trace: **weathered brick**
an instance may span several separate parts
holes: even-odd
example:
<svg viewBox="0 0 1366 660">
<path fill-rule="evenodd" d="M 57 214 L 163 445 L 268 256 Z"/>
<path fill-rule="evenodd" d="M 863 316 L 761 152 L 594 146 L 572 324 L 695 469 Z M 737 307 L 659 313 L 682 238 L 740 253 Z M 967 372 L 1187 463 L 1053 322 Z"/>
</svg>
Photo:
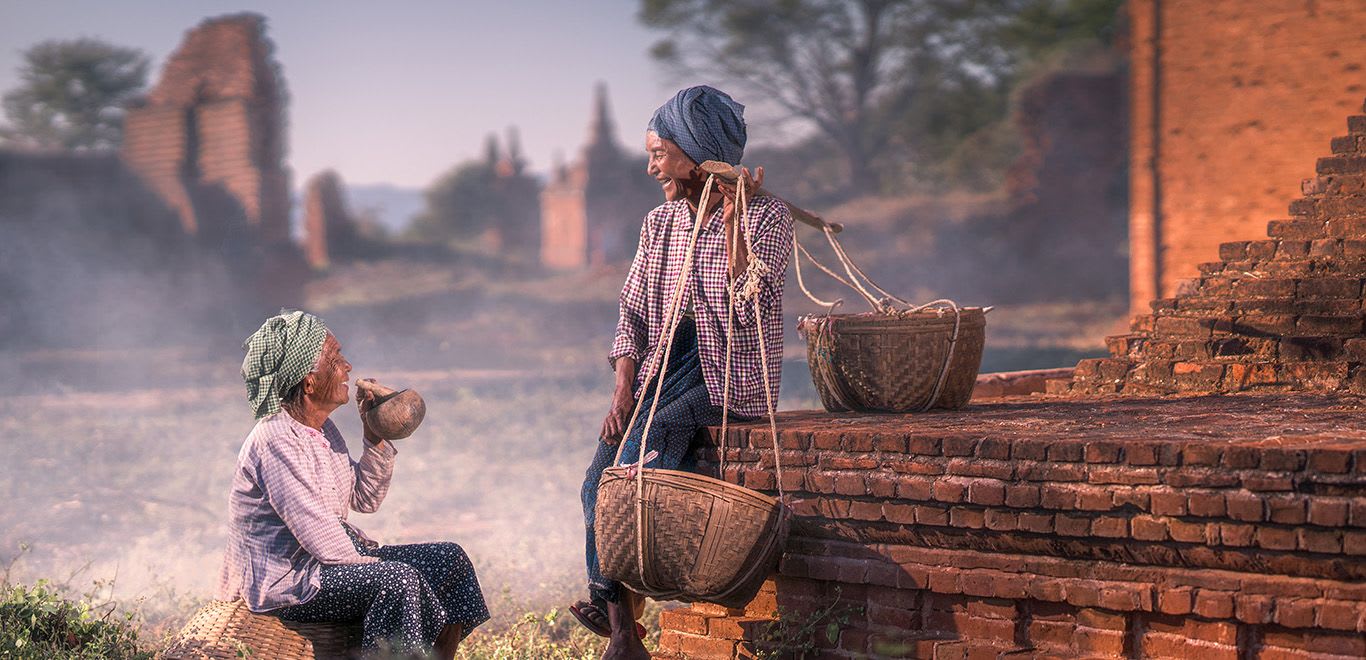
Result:
<svg viewBox="0 0 1366 660">
<path fill-rule="evenodd" d="M 1296 533 L 1293 529 L 1269 527 L 1258 527 L 1256 533 L 1256 546 L 1271 550 L 1294 550 L 1297 545 Z"/>
<path fill-rule="evenodd" d="M 1275 602 L 1273 620 L 1279 625 L 1291 628 L 1308 628 L 1314 624 L 1314 602 L 1306 599 L 1280 599 Z"/>
<path fill-rule="evenodd" d="M 1091 521 L 1089 517 L 1071 514 L 1057 514 L 1054 519 L 1054 532 L 1063 536 L 1085 536 L 1089 535 Z"/>
<path fill-rule="evenodd" d="M 1014 531 L 1018 526 L 1018 514 L 1013 512 L 996 509 L 988 509 L 985 513 L 985 524 L 986 528 L 996 531 Z"/>
<path fill-rule="evenodd" d="M 1187 514 L 1187 498 L 1184 493 L 1176 491 L 1162 490 L 1150 493 L 1151 510 L 1153 514 L 1168 516 L 1181 516 Z"/>
<path fill-rule="evenodd" d="M 1095 536 L 1107 538 L 1124 538 L 1128 536 L 1128 519 L 1120 516 L 1102 516 L 1095 519 L 1092 524 L 1091 531 Z"/>
<path fill-rule="evenodd" d="M 1006 486 L 1005 502 L 1008 506 L 1018 508 L 1025 508 L 1038 506 L 1040 502 L 1040 490 L 1039 486 L 1027 484 L 1010 484 Z"/>
<path fill-rule="evenodd" d="M 926 505 L 918 505 L 914 507 L 915 509 L 915 523 L 920 525 L 943 526 L 947 526 L 949 522 L 948 510 L 944 508 Z"/>
<path fill-rule="evenodd" d="M 1167 537 L 1167 529 L 1166 522 L 1162 519 L 1145 515 L 1132 517 L 1131 523 L 1133 539 L 1147 541 L 1165 541 Z"/>
<path fill-rule="evenodd" d="M 952 507 L 949 512 L 951 526 L 975 529 L 982 529 L 985 525 L 984 512 L 979 509 L 975 509 L 964 507 Z"/>
<path fill-rule="evenodd" d="M 1027 512 L 1021 512 L 1018 517 L 1018 528 L 1022 531 L 1038 533 L 1051 533 L 1053 530 L 1053 520 L 1054 516 L 1050 514 Z M 1366 533 L 1362 535 L 1366 538 Z"/>
<path fill-rule="evenodd" d="M 1341 527 L 1347 525 L 1349 507 L 1346 499 L 1320 497 L 1308 500 L 1308 521 L 1315 525 L 1334 527 Z"/>
<path fill-rule="evenodd" d="M 934 482 L 932 489 L 933 498 L 938 501 L 943 502 L 955 503 L 964 501 L 967 493 L 967 485 L 961 481 L 954 479 L 941 479 Z"/>
<path fill-rule="evenodd" d="M 967 501 L 976 504 L 992 506 L 998 506 L 1003 504 L 1005 500 L 1005 485 L 1000 481 L 988 479 L 975 479 L 969 483 Z"/>
<path fill-rule="evenodd" d="M 1264 506 L 1262 498 L 1247 492 L 1232 492 L 1225 495 L 1225 502 L 1227 515 L 1235 520 L 1257 522 L 1264 519 Z"/>
<path fill-rule="evenodd" d="M 1168 520 L 1168 533 L 1174 541 L 1190 543 L 1205 543 L 1207 538 L 1205 523 L 1194 523 L 1172 518 Z"/>
<path fill-rule="evenodd" d="M 1269 623 L 1272 619 L 1273 600 L 1268 596 L 1247 594 L 1237 594 L 1235 598 L 1235 615 L 1238 620 L 1246 623 L 1259 624 Z"/>
<path fill-rule="evenodd" d="M 1187 585 L 1169 588 L 1159 587 L 1157 598 L 1158 610 L 1164 614 L 1177 615 L 1189 614 L 1193 611 L 1195 590 Z"/>
<path fill-rule="evenodd" d="M 1338 530 L 1322 530 L 1310 528 L 1301 528 L 1296 530 L 1298 547 L 1304 551 L 1317 553 L 1338 554 L 1342 552 L 1343 545 L 1342 532 Z"/>
<path fill-rule="evenodd" d="M 1268 518 L 1271 522 L 1286 524 L 1303 524 L 1306 520 L 1306 499 L 1297 496 L 1281 497 L 1266 498 Z"/>
<path fill-rule="evenodd" d="M 1225 515 L 1225 501 L 1223 493 L 1211 491 L 1194 491 L 1188 496 L 1187 509 L 1190 515 L 1201 517 L 1221 517 Z"/>
</svg>

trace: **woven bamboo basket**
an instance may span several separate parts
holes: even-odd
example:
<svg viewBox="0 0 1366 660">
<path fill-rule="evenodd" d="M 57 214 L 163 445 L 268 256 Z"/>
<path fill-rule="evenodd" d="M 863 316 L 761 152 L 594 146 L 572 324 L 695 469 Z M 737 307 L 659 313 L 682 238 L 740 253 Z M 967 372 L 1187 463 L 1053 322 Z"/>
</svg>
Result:
<svg viewBox="0 0 1366 660">
<path fill-rule="evenodd" d="M 932 310 L 893 314 L 871 313 L 844 315 L 814 315 L 802 317 L 797 327 L 806 341 L 808 362 L 817 391 L 827 411 L 901 412 L 960 408 L 969 401 L 980 365 L 985 338 L 985 314 L 982 308 L 960 308 L 961 317 Z M 958 323 L 958 339 L 953 340 L 956 319 Z"/>
<path fill-rule="evenodd" d="M 604 575 L 656 600 L 700 601 L 741 608 L 755 596 L 765 578 L 775 569 L 787 535 L 788 512 L 777 499 L 718 479 L 681 471 L 644 469 L 643 554 L 637 557 L 637 480 L 623 467 L 608 467 L 600 482 L 595 526 L 600 566 Z"/>
<path fill-rule="evenodd" d="M 252 613 L 243 600 L 210 602 L 195 613 L 161 657 L 170 660 L 237 660 L 243 657 L 297 660 L 353 657 L 360 643 L 361 630 L 358 624 L 318 623 L 304 623 L 285 621 L 273 616 Z"/>
</svg>

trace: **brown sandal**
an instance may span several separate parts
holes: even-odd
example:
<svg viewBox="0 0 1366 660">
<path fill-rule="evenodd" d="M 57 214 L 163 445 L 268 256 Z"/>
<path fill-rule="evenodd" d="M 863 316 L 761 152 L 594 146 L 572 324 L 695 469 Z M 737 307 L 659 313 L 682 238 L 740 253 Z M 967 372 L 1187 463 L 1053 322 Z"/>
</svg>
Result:
<svg viewBox="0 0 1366 660">
<path fill-rule="evenodd" d="M 600 637 L 609 637 L 611 633 L 610 624 L 606 613 L 594 603 L 589 601 L 579 601 L 569 607 L 569 611 L 581 625 Z M 642 639 L 646 637 L 648 633 L 644 626 L 636 621 L 636 630 L 638 637 Z"/>
</svg>

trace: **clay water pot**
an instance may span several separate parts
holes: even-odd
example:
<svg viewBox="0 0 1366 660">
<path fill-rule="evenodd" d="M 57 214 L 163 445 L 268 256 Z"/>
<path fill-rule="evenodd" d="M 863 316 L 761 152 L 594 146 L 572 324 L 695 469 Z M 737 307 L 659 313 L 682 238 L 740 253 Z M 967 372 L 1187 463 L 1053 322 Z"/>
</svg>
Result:
<svg viewBox="0 0 1366 660">
<path fill-rule="evenodd" d="M 374 406 L 362 415 L 362 421 L 369 430 L 380 437 L 389 440 L 406 438 L 414 432 L 424 419 L 426 408 L 424 399 L 415 390 L 407 389 L 397 391 L 379 384 L 372 379 L 357 379 L 356 384 L 359 393 L 368 393 L 374 396 Z"/>
</svg>

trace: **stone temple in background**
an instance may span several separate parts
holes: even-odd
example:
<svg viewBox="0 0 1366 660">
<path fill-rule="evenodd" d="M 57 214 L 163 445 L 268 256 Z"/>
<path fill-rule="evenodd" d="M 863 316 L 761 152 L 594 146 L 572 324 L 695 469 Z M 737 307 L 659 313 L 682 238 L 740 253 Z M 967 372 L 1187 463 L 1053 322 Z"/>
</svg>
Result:
<svg viewBox="0 0 1366 660">
<path fill-rule="evenodd" d="M 589 138 L 576 162 L 556 167 L 552 179 L 541 192 L 541 264 L 552 268 L 575 269 L 629 261 L 634 255 L 642 218 L 663 200 L 659 187 L 645 173 L 645 159 L 631 158 L 616 141 L 614 122 L 611 118 L 605 85 L 599 84 L 595 91 L 594 117 L 589 129 Z"/>
</svg>

